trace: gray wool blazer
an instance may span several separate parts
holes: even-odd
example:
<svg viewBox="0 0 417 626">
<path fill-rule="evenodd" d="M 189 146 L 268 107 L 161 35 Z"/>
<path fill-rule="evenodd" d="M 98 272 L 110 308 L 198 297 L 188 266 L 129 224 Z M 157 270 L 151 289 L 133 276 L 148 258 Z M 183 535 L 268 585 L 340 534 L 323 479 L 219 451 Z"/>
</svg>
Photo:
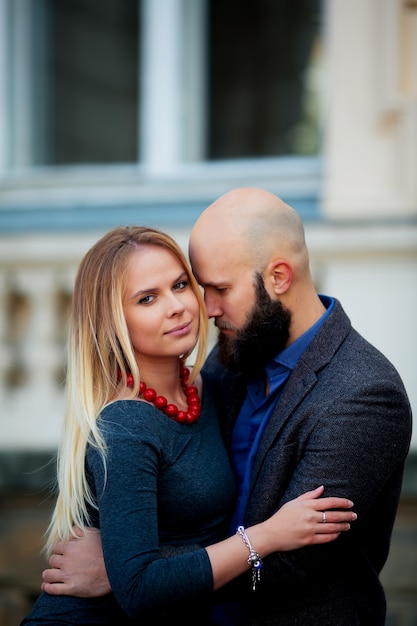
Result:
<svg viewBox="0 0 417 626">
<path fill-rule="evenodd" d="M 343 496 L 353 500 L 358 517 L 349 530 L 332 543 L 271 555 L 264 560 L 260 583 L 255 592 L 250 591 L 250 574 L 241 577 L 227 588 L 228 597 L 243 602 L 247 623 L 253 626 L 317 626 L 381 626 L 385 625 L 386 603 L 379 575 L 388 555 L 392 530 L 400 496 L 404 465 L 410 443 L 412 423 L 411 409 L 406 391 L 398 373 L 391 363 L 353 328 L 340 303 L 336 300 L 334 309 L 305 352 L 288 380 L 263 436 L 255 462 L 244 524 L 249 526 L 267 518 L 287 501 L 322 484 L 326 487 L 324 496 Z M 215 386 L 215 397 L 226 442 L 229 446 L 234 422 L 245 393 L 245 383 L 242 377 L 225 369 L 217 360 L 215 347 L 207 360 L 204 370 Z"/>
</svg>

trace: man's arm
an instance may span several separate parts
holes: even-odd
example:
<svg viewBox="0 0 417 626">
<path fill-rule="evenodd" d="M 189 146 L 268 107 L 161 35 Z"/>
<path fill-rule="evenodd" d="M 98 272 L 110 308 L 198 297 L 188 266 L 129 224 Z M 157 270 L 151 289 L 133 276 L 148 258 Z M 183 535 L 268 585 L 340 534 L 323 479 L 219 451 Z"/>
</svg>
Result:
<svg viewBox="0 0 417 626">
<path fill-rule="evenodd" d="M 280 505 L 301 493 L 315 480 L 325 486 L 325 495 L 349 496 L 354 502 L 359 521 L 351 533 L 346 533 L 327 546 L 314 547 L 315 559 L 310 548 L 298 550 L 284 554 L 277 553 L 269 557 L 263 572 L 263 584 L 296 586 L 300 581 L 315 580 L 322 575 L 327 577 L 329 571 L 334 572 L 345 567 L 347 558 L 359 553 L 357 546 L 364 543 L 369 551 L 373 550 L 381 564 L 385 562 L 393 522 L 401 488 L 402 469 L 409 445 L 410 435 L 411 415 L 408 402 L 398 387 L 388 385 L 382 375 L 381 382 L 370 384 L 365 381 L 361 388 L 356 380 L 355 395 L 349 398 L 350 390 L 334 395 L 333 404 L 321 404 L 317 401 L 317 426 L 307 433 L 306 444 L 302 451 L 302 458 L 293 471 Z M 260 509 L 259 502 L 275 502 L 271 492 L 271 479 L 260 472 L 248 509 L 247 525 L 255 523 L 258 515 L 264 517 L 269 515 L 269 511 Z M 278 477 L 284 473 L 266 468 L 270 475 Z M 284 446 L 281 440 L 277 443 L 291 455 L 291 446 Z M 290 466 L 292 460 L 285 459 L 285 466 Z M 263 490 L 268 490 L 269 501 Z M 369 528 L 377 529 L 371 535 Z"/>
<path fill-rule="evenodd" d="M 54 550 L 49 559 L 50 569 L 45 569 L 42 574 L 42 590 L 52 595 L 72 595 L 80 597 L 94 597 L 103 596 L 111 592 L 110 584 L 108 579 L 103 556 L 100 531 L 94 528 L 83 530 L 75 528 L 78 539 L 73 538 L 66 543 L 58 542 L 54 545 Z"/>
</svg>

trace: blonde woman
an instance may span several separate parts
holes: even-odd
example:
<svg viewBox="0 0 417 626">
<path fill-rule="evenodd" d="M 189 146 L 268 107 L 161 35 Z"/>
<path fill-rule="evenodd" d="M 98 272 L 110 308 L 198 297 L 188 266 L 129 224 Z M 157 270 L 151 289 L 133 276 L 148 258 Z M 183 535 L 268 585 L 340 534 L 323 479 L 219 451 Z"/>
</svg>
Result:
<svg viewBox="0 0 417 626">
<path fill-rule="evenodd" d="M 98 598 L 79 598 L 42 593 L 22 624 L 129 624 L 141 619 L 178 619 L 183 624 L 206 624 L 217 590 L 252 567 L 254 588 L 261 577 L 262 559 L 271 553 L 334 540 L 355 518 L 350 501 L 343 498 L 320 498 L 321 487 L 290 502 L 266 521 L 223 540 L 235 498 L 235 481 L 221 437 L 210 389 L 199 373 L 205 356 L 207 320 L 200 290 L 178 245 L 166 234 L 147 227 L 132 227 L 112 229 L 89 250 L 80 264 L 75 284 L 70 323 L 66 413 L 58 460 L 58 495 L 45 549 L 48 555 L 57 541 L 68 542 L 74 535 L 74 526 L 100 528 L 104 558 L 112 593 Z M 194 368 L 185 367 L 192 350 L 196 350 Z"/>
</svg>

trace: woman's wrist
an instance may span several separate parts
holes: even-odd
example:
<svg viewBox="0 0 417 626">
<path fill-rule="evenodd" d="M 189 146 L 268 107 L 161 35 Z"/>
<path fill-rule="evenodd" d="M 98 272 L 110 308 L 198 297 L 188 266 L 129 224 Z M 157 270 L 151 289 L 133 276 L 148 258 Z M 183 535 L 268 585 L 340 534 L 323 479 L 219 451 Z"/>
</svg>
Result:
<svg viewBox="0 0 417 626">
<path fill-rule="evenodd" d="M 239 535 L 245 545 L 249 551 L 247 562 L 251 568 L 252 576 L 252 591 L 256 591 L 256 586 L 260 579 L 261 571 L 263 564 L 262 558 L 261 557 L 252 544 L 246 532 L 246 528 L 242 525 L 237 528 L 236 534 Z"/>
<path fill-rule="evenodd" d="M 280 550 L 282 543 L 276 530 L 269 524 L 269 520 L 267 520 L 246 528 L 244 528 L 252 544 L 256 549 L 262 559 L 272 553 Z"/>
</svg>

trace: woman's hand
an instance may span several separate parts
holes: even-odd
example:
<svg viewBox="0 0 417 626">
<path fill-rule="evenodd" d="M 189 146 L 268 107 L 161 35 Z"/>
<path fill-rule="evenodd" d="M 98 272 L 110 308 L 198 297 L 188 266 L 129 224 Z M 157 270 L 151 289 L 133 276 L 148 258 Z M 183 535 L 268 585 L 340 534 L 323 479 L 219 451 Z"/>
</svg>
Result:
<svg viewBox="0 0 417 626">
<path fill-rule="evenodd" d="M 336 539 L 341 533 L 350 529 L 350 523 L 357 519 L 357 515 L 350 510 L 353 506 L 353 502 L 345 498 L 333 497 L 319 498 L 325 489 L 321 486 L 312 491 L 307 492 L 282 506 L 273 516 L 260 525 L 265 533 L 262 543 L 266 542 L 264 549 L 264 555 L 276 551 L 285 551 L 297 549 L 309 545 L 328 543 Z M 253 527 L 248 533 L 253 536 L 254 545 L 257 539 L 252 534 L 257 527 Z M 257 549 L 262 556 L 262 551 L 258 541 Z"/>
</svg>

